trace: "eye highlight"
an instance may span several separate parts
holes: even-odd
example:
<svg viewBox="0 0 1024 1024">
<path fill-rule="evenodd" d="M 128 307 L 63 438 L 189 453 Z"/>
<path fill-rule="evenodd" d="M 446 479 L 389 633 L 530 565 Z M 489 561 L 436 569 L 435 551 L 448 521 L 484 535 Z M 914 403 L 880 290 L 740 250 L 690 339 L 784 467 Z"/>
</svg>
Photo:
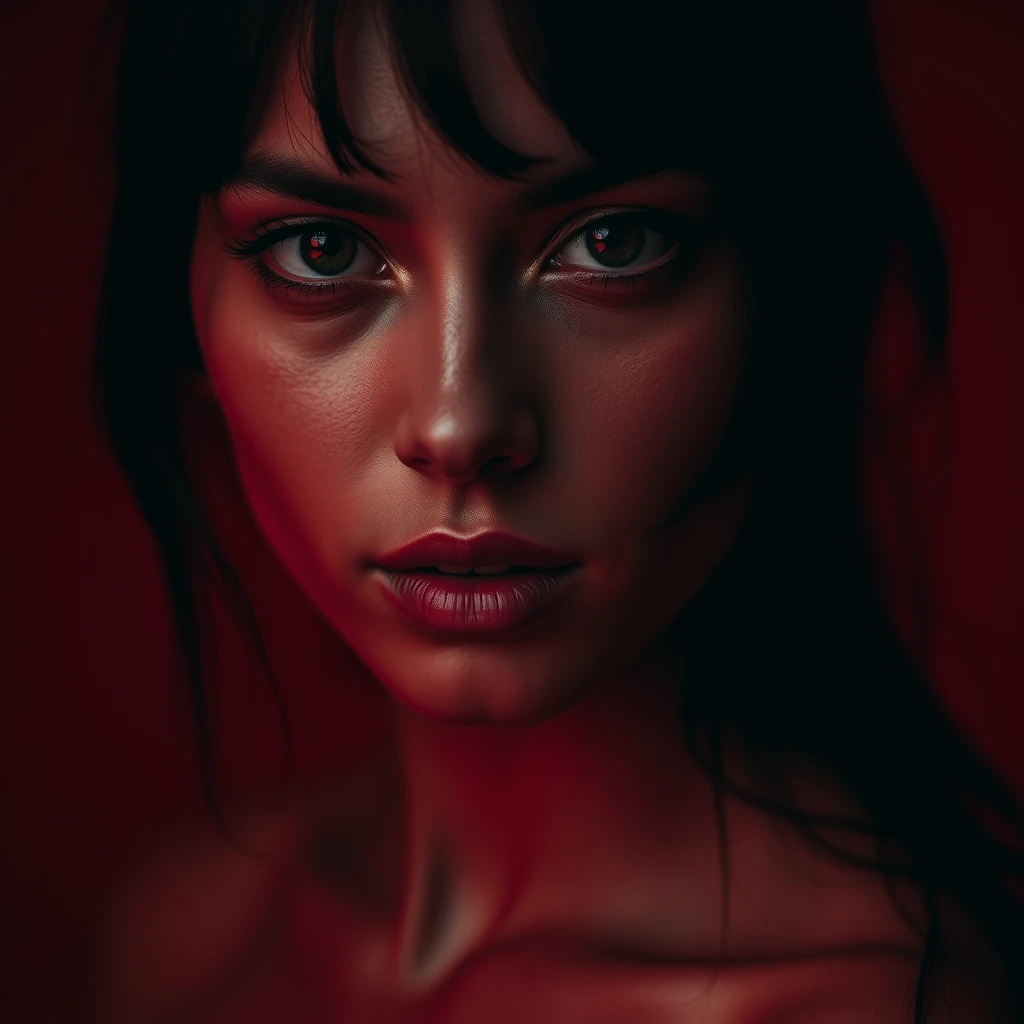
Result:
<svg viewBox="0 0 1024 1024">
<path fill-rule="evenodd" d="M 648 209 L 604 211 L 562 232 L 553 254 L 539 260 L 541 277 L 568 289 L 591 293 L 597 290 L 610 294 L 663 292 L 682 280 L 698 255 L 702 233 L 698 222 L 680 214 Z M 267 292 L 296 305 L 338 309 L 378 294 L 380 285 L 395 279 L 388 271 L 393 265 L 379 244 L 352 225 L 343 222 L 307 219 L 284 222 L 272 227 L 262 226 L 249 238 L 236 239 L 225 247 L 229 255 L 246 263 Z"/>
<path fill-rule="evenodd" d="M 664 291 L 681 282 L 693 265 L 704 235 L 698 223 L 683 215 L 662 211 L 638 209 L 606 212 L 592 217 L 576 228 L 545 262 L 544 276 L 553 284 L 590 294 L 596 290 L 602 293 L 637 295 Z"/>
<path fill-rule="evenodd" d="M 279 269 L 297 279 L 318 280 L 363 274 L 379 274 L 384 268 L 384 260 L 354 233 L 337 224 L 315 224 L 266 248 L 266 258 L 276 264 Z"/>
<path fill-rule="evenodd" d="M 294 221 L 260 231 L 254 237 L 235 240 L 225 247 L 230 256 L 248 262 L 268 292 L 280 292 L 286 297 L 305 297 L 307 301 L 337 298 L 341 289 L 383 278 L 389 263 L 373 245 L 352 228 L 340 223 L 325 221 Z"/>
<path fill-rule="evenodd" d="M 657 231 L 644 222 L 644 214 L 624 213 L 603 216 L 587 223 L 553 258 L 552 264 L 564 269 L 579 269 L 595 271 L 617 271 L 634 272 L 652 269 L 675 255 L 680 247 L 679 241 L 669 234 Z"/>
</svg>

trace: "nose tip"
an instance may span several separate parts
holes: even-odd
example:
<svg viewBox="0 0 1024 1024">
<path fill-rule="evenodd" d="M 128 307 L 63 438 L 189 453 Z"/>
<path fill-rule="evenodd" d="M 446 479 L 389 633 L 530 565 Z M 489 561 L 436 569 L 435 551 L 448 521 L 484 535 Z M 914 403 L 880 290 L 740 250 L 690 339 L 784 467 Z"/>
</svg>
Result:
<svg viewBox="0 0 1024 1024">
<path fill-rule="evenodd" d="M 501 423 L 489 416 L 490 423 L 480 422 L 473 423 L 451 413 L 442 413 L 420 429 L 408 418 L 404 421 L 396 439 L 395 453 L 403 464 L 432 479 L 462 484 L 501 478 L 522 470 L 536 460 L 540 448 L 539 432 L 532 416 L 524 409 Z"/>
</svg>

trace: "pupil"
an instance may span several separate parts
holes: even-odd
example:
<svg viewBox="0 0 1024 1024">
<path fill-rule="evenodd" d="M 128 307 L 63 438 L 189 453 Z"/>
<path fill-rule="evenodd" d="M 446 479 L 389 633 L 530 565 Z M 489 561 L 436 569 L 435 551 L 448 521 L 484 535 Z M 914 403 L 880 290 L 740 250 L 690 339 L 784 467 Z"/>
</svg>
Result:
<svg viewBox="0 0 1024 1024">
<path fill-rule="evenodd" d="M 619 268 L 632 263 L 643 251 L 645 239 L 645 229 L 634 221 L 623 218 L 602 220 L 586 231 L 586 244 L 590 255 L 599 262 L 610 268 Z"/>
<path fill-rule="evenodd" d="M 358 241 L 352 234 L 338 227 L 319 226 L 300 236 L 300 250 L 303 261 L 312 271 L 324 276 L 334 276 L 346 270 L 353 262 L 357 253 Z"/>
</svg>

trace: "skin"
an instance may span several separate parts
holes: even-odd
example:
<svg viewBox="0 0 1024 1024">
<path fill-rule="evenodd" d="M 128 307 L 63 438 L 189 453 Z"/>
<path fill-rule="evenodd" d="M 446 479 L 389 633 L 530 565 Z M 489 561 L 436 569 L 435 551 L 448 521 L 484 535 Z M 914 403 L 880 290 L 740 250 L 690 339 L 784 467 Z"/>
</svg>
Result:
<svg viewBox="0 0 1024 1024">
<path fill-rule="evenodd" d="M 203 205 L 193 251 L 191 292 L 197 334 L 253 514 L 285 567 L 393 697 L 396 749 L 358 804 L 339 795 L 255 819 L 246 832 L 272 863 L 297 861 L 299 848 L 341 812 L 347 844 L 369 868 L 334 868 L 289 890 L 292 947 L 330 979 L 323 1002 L 401 1020 L 547 1019 L 744 1021 L 775 1010 L 793 1024 L 839 1008 L 860 1022 L 899 1005 L 916 978 L 918 939 L 898 916 L 877 879 L 821 861 L 757 812 L 729 801 L 731 910 L 724 940 L 716 826 L 710 785 L 681 748 L 677 701 L 686 661 L 666 630 L 724 557 L 744 520 L 754 476 L 743 473 L 714 494 L 691 500 L 735 413 L 748 354 L 737 253 L 715 222 L 711 183 L 669 174 L 620 184 L 551 208 L 528 210 L 528 197 L 539 187 L 590 162 L 519 76 L 490 5 L 466 4 L 456 20 L 467 79 L 484 123 L 502 143 L 547 160 L 519 183 L 489 178 L 459 158 L 422 122 L 398 83 L 372 9 L 347 14 L 341 75 L 345 114 L 369 155 L 395 177 L 390 185 L 360 171 L 345 182 L 329 158 L 291 46 L 249 151 L 364 190 L 404 208 L 401 220 L 308 204 L 240 180 Z M 123 1019 L 145 1020 L 143 1008 L 202 988 L 270 918 L 270 875 L 205 840 L 166 855 L 134 890 L 114 931 Z M 367 561 L 438 527 L 465 534 L 500 528 L 571 553 L 583 564 L 577 584 L 561 605 L 517 637 L 449 638 L 419 631 L 384 601 Z M 669 211 L 706 228 L 689 270 L 637 289 L 582 282 L 558 229 L 607 212 L 638 207 Z M 246 262 L 225 249 L 263 224 L 317 218 L 354 227 L 368 246 L 358 274 L 326 301 L 263 287 L 252 265 L 307 274 L 282 245 Z M 794 771 L 796 788 L 815 809 L 855 812 L 847 796 L 811 770 Z M 271 978 L 291 978 L 277 953 L 218 998 L 239 1006 Z M 145 943 L 174 931 L 206 936 L 186 966 Z M 599 995 L 586 968 L 599 946 L 615 952 Z M 726 963 L 717 989 L 707 962 Z M 743 780 L 746 766 L 733 756 L 730 769 Z"/>
<path fill-rule="evenodd" d="M 631 287 L 582 286 L 538 266 L 560 224 L 594 209 L 643 206 L 698 216 L 708 204 L 708 185 L 664 175 L 523 217 L 523 186 L 488 180 L 458 160 L 413 120 L 395 81 L 373 59 L 370 38 L 353 47 L 356 79 L 380 85 L 353 96 L 352 127 L 399 183 L 389 189 L 362 174 L 358 184 L 409 207 L 408 224 L 348 215 L 394 257 L 394 267 L 335 303 L 268 297 L 242 262 L 225 257 L 224 242 L 251 232 L 257 221 L 320 214 L 338 218 L 337 211 L 282 200 L 240 185 L 204 208 L 194 251 L 192 292 L 196 327 L 213 384 L 227 420 L 249 502 L 272 546 L 315 604 L 396 698 L 436 718 L 481 724 L 536 722 L 562 710 L 637 660 L 682 609 L 727 550 L 740 523 L 749 489 L 745 481 L 681 518 L 672 515 L 714 457 L 733 408 L 742 365 L 743 335 L 737 323 L 735 265 L 727 240 L 716 238 L 685 287 L 634 293 Z M 515 642 L 450 643 L 410 631 L 381 600 L 365 562 L 437 527 L 468 534 L 501 528 L 576 555 L 585 578 L 560 613 Z M 556 179 L 589 163 L 518 78 L 500 78 L 482 91 L 520 112 L 498 137 L 552 161 L 529 185 Z M 292 69 L 285 73 L 284 100 L 268 111 L 251 151 L 315 168 L 326 177 L 341 180 L 318 139 L 319 127 Z M 496 474 L 489 460 L 508 459 Z"/>
</svg>

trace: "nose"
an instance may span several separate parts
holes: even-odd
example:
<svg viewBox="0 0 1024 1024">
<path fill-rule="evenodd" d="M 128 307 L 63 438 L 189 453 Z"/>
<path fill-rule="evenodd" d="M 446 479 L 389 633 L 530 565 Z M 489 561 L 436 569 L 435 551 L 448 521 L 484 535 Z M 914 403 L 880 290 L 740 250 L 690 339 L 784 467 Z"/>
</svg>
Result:
<svg viewBox="0 0 1024 1024">
<path fill-rule="evenodd" d="M 411 367 L 417 374 L 410 387 L 411 399 L 397 427 L 394 452 L 403 464 L 431 479 L 462 484 L 502 478 L 526 468 L 537 459 L 541 445 L 537 419 L 523 395 L 521 381 L 502 357 L 500 337 L 487 327 L 489 318 L 482 312 L 470 308 L 478 303 L 450 299 L 438 329 L 430 331 Z"/>
</svg>

